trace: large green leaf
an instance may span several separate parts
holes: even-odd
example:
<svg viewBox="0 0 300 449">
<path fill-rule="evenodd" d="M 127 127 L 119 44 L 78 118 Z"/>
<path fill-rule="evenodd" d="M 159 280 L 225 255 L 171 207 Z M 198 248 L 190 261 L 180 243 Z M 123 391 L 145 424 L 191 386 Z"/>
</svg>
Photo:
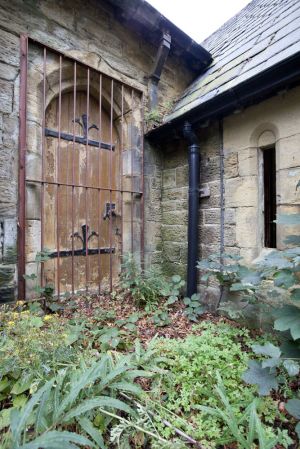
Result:
<svg viewBox="0 0 300 449">
<path fill-rule="evenodd" d="M 77 406 L 66 413 L 63 419 L 64 422 L 67 422 L 76 417 L 80 416 L 85 413 L 96 408 L 112 408 L 123 411 L 130 414 L 133 414 L 133 410 L 125 403 L 117 399 L 112 398 L 110 397 L 102 396 L 91 399 L 88 399 L 83 401 Z"/>
<path fill-rule="evenodd" d="M 298 399 L 292 399 L 288 400 L 286 405 L 286 409 L 290 415 L 291 415 L 297 419 L 300 420 L 300 400 Z"/>
<path fill-rule="evenodd" d="M 17 445 L 20 443 L 22 432 L 26 431 L 26 425 L 31 416 L 33 410 L 37 403 L 38 403 L 45 392 L 51 389 L 54 383 L 55 379 L 52 379 L 36 392 L 21 410 L 19 411 L 15 409 L 12 410 L 10 416 L 10 423 L 13 441 L 14 444 Z"/>
<path fill-rule="evenodd" d="M 294 376 L 298 375 L 300 369 L 299 365 L 296 361 L 292 360 L 285 360 L 283 363 L 284 366 L 290 376 Z"/>
<path fill-rule="evenodd" d="M 243 374 L 242 378 L 246 383 L 251 384 L 255 384 L 258 386 L 258 390 L 260 395 L 268 395 L 272 389 L 277 389 L 278 385 L 275 374 L 271 373 L 269 368 L 262 368 L 261 363 L 251 360 L 253 361 L 249 361 L 247 371 Z"/>
<path fill-rule="evenodd" d="M 278 287 L 290 288 L 291 287 L 297 282 L 295 275 L 291 270 L 287 269 L 284 269 L 274 274 L 274 285 Z"/>
<path fill-rule="evenodd" d="M 286 306 L 275 313 L 280 316 L 275 320 L 274 326 L 275 330 L 283 331 L 287 331 L 289 330 L 291 334 L 293 339 L 296 340 L 300 338 L 300 309 L 292 306 Z"/>
<path fill-rule="evenodd" d="M 92 447 L 93 445 L 90 440 L 83 436 L 72 432 L 62 431 L 50 431 L 38 437 L 34 440 L 18 447 L 18 449 L 41 449 L 39 448 L 48 449 L 74 449 L 79 447 L 77 446 L 83 446 Z"/>
<path fill-rule="evenodd" d="M 300 301 L 300 288 L 294 288 L 291 292 L 291 299 L 295 301 Z"/>
<path fill-rule="evenodd" d="M 255 354 L 263 355 L 268 356 L 272 358 L 279 358 L 281 354 L 281 352 L 279 348 L 275 346 L 271 343 L 267 343 L 264 345 L 253 345 L 252 348 Z"/>
<path fill-rule="evenodd" d="M 77 420 L 83 430 L 94 440 L 96 444 L 92 445 L 97 449 L 99 448 L 103 449 L 106 449 L 103 438 L 100 432 L 87 417 L 78 417 Z"/>
</svg>

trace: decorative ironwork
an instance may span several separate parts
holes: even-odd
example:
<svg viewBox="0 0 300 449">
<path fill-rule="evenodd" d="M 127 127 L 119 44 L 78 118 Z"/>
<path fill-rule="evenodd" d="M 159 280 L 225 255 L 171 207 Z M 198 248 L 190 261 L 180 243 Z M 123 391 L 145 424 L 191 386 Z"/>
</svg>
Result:
<svg viewBox="0 0 300 449">
<path fill-rule="evenodd" d="M 71 235 L 71 238 L 78 238 L 82 243 L 82 249 L 66 250 L 52 252 L 49 256 L 52 258 L 61 257 L 79 256 L 83 256 L 101 254 L 111 254 L 115 253 L 115 247 L 88 248 L 88 244 L 89 240 L 93 237 L 98 237 L 98 233 L 92 231 L 89 235 L 89 226 L 85 224 L 82 227 L 82 235 L 80 235 L 78 231 Z"/>
<path fill-rule="evenodd" d="M 70 133 L 66 133 L 57 131 L 49 128 L 45 128 L 45 136 L 48 137 L 60 138 L 60 139 L 72 142 L 74 141 L 81 144 L 86 145 L 92 146 L 100 148 L 107 150 L 115 151 L 115 145 L 105 142 L 94 140 L 88 138 L 88 134 L 89 130 L 94 129 L 99 129 L 97 125 L 93 124 L 88 127 L 87 114 L 83 114 L 81 117 L 71 121 L 80 125 L 83 131 L 84 136 L 77 136 Z"/>
</svg>

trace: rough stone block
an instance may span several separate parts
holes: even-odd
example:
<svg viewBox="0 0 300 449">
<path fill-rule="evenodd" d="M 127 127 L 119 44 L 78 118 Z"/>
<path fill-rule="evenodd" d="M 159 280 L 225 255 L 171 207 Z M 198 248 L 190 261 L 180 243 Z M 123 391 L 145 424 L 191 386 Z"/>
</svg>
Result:
<svg viewBox="0 0 300 449">
<path fill-rule="evenodd" d="M 234 178 L 238 176 L 238 153 L 231 153 L 227 155 L 226 155 L 224 159 L 224 172 L 225 178 Z"/>
<path fill-rule="evenodd" d="M 2 179 L 0 177 L 0 196 L 1 200 L 0 205 L 0 216 L 4 217 L 9 218 L 15 217 L 16 213 L 17 201 L 17 186 L 16 181 L 12 179 L 10 181 L 6 178 Z"/>
<path fill-rule="evenodd" d="M 204 211 L 204 223 L 207 224 L 219 224 L 220 222 L 220 208 L 216 208 L 212 209 L 208 209 Z"/>
<path fill-rule="evenodd" d="M 0 78 L 9 81 L 14 81 L 17 76 L 18 72 L 18 68 L 15 67 L 5 63 L 0 62 Z"/>
<path fill-rule="evenodd" d="M 234 208 L 226 208 L 224 212 L 224 218 L 225 224 L 235 224 L 236 222 L 236 209 Z"/>
<path fill-rule="evenodd" d="M 3 80 L 0 79 L 0 112 L 9 113 L 11 113 L 13 108 L 13 83 L 9 81 Z"/>
<path fill-rule="evenodd" d="M 4 145 L 8 148 L 18 149 L 19 129 L 19 120 L 17 116 L 12 115 L 8 116 L 4 115 L 3 120 L 3 139 Z"/>
<path fill-rule="evenodd" d="M 218 180 L 220 177 L 220 161 L 219 157 L 212 157 L 209 155 L 210 156 L 201 158 L 200 171 L 200 179 L 202 183 Z"/>
<path fill-rule="evenodd" d="M 257 175 L 258 173 L 258 152 L 257 148 L 248 148 L 241 150 L 238 154 L 238 162 L 239 160 L 238 168 L 239 174 L 242 178 L 242 176 L 246 176 Z"/>
<path fill-rule="evenodd" d="M 300 204 L 300 191 L 299 187 L 296 191 L 296 186 L 300 179 L 300 167 L 295 167 L 289 169 L 279 170 L 277 173 L 276 182 L 277 200 L 277 204 L 281 205 L 282 204 Z"/>
<path fill-rule="evenodd" d="M 184 187 L 188 185 L 189 173 L 189 169 L 187 165 L 183 166 L 176 169 L 176 186 L 179 187 Z"/>
<path fill-rule="evenodd" d="M 7 32 L 2 29 L 0 35 L 0 60 L 6 64 L 10 64 L 17 67 L 19 66 L 19 51 L 20 53 L 19 47 L 20 45 L 18 37 L 12 34 Z M 3 7 L 2 10 L 3 13 Z"/>
<path fill-rule="evenodd" d="M 241 248 L 240 251 L 240 255 L 243 259 L 244 263 L 250 263 L 259 256 L 259 248 L 257 247 L 255 248 Z"/>
<path fill-rule="evenodd" d="M 1 222 L 0 220 L 1 232 L 3 236 L 3 241 L 2 254 L 0 254 L 0 261 L 2 257 L 2 263 L 7 264 L 11 264 L 16 263 L 17 259 L 17 251 L 16 247 L 17 243 L 17 221 L 16 217 L 11 219 L 5 219 Z"/>
<path fill-rule="evenodd" d="M 7 148 L 3 146 L 0 150 L 0 178 L 9 180 L 9 182 L 12 180 L 17 180 L 18 171 L 17 170 L 17 159 L 18 161 L 17 149 L 13 150 L 9 148 Z"/>
<path fill-rule="evenodd" d="M 176 187 L 176 173 L 175 169 L 167 169 L 169 170 L 164 170 L 162 173 L 163 183 L 163 187 L 164 189 L 169 188 Z"/>
<path fill-rule="evenodd" d="M 38 220 L 27 220 L 26 223 L 26 239 L 25 248 L 26 258 L 26 262 L 34 262 L 37 252 L 41 251 L 41 222 Z"/>
<path fill-rule="evenodd" d="M 188 214 L 187 210 L 175 210 L 168 212 L 164 212 L 162 216 L 162 220 L 163 224 L 168 225 L 178 225 L 187 224 L 188 222 Z"/>
<path fill-rule="evenodd" d="M 204 226 L 200 226 L 199 239 L 199 240 L 202 244 L 215 244 L 219 242 L 220 240 L 220 227 L 217 225 L 202 225 Z"/>
<path fill-rule="evenodd" d="M 41 188 L 36 184 L 28 184 L 27 182 L 26 191 L 26 216 L 27 220 L 40 220 L 41 218 Z"/>
<path fill-rule="evenodd" d="M 258 228 L 258 211 L 256 207 L 241 207 L 236 209 L 236 235 L 237 243 L 239 247 L 244 247 L 251 248 L 258 246 L 258 233 L 260 232 Z"/>
<path fill-rule="evenodd" d="M 240 177 L 229 179 L 225 181 L 225 203 L 226 207 L 235 207 L 256 206 L 258 199 L 258 192 L 257 177 L 253 176 L 249 176 L 245 177 Z"/>
<path fill-rule="evenodd" d="M 236 231 L 236 227 L 234 226 L 225 226 L 224 229 L 224 244 L 227 246 L 234 246 L 237 244 Z"/>
<path fill-rule="evenodd" d="M 162 230 L 161 228 L 163 241 L 166 241 L 183 242 L 187 241 L 187 226 L 175 225 L 162 225 Z"/>
<path fill-rule="evenodd" d="M 163 192 L 163 198 L 162 196 L 163 201 L 168 201 L 181 200 L 186 198 L 187 194 L 187 188 L 177 188 L 175 189 L 168 189 Z"/>
<path fill-rule="evenodd" d="M 276 144 L 276 162 L 277 168 L 281 170 L 284 169 L 294 167 L 300 167 L 300 134 L 296 134 L 279 140 Z"/>
</svg>

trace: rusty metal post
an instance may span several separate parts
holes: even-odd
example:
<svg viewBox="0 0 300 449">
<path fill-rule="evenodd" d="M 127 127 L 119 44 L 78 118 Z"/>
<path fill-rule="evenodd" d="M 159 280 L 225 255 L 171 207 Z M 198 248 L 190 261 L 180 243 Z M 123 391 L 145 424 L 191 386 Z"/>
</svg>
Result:
<svg viewBox="0 0 300 449">
<path fill-rule="evenodd" d="M 28 61 L 28 39 L 27 35 L 20 35 L 20 95 L 19 118 L 19 168 L 18 191 L 18 273 L 18 296 L 20 300 L 24 300 L 26 296 L 26 285 L 24 277 L 25 273 L 25 243 L 26 221 L 26 188 L 25 184 L 26 180 L 26 173 L 25 169 L 26 157 L 26 131 L 27 109 L 27 83 Z"/>
</svg>

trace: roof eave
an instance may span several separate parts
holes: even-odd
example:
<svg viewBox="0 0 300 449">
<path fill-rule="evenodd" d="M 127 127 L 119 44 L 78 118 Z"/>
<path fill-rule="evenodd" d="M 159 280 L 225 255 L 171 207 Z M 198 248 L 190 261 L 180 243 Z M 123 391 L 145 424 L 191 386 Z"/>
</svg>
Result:
<svg viewBox="0 0 300 449">
<path fill-rule="evenodd" d="M 168 31 L 172 38 L 171 53 L 181 58 L 185 61 L 189 68 L 197 72 L 204 70 L 212 62 L 212 56 L 206 49 L 196 42 L 153 7 L 146 0 L 107 0 L 114 8 L 115 14 L 119 21 L 143 36 L 145 40 L 156 46 L 158 45 L 163 31 Z"/>
<path fill-rule="evenodd" d="M 290 88 L 300 83 L 300 52 L 277 64 L 269 69 L 250 79 L 201 104 L 177 117 L 148 132 L 145 136 L 152 140 L 163 139 L 168 139 L 175 129 L 180 128 L 185 121 L 195 124 L 200 124 L 213 119 L 220 119 L 240 109 L 256 104 L 286 88 Z"/>
</svg>

